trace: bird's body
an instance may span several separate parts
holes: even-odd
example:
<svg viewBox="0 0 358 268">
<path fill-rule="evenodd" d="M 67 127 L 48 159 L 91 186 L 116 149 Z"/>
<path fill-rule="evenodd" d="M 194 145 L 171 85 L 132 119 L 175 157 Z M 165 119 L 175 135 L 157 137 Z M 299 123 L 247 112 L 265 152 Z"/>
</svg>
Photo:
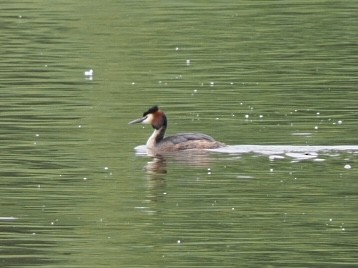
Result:
<svg viewBox="0 0 358 268">
<path fill-rule="evenodd" d="M 167 152 L 172 152 L 185 150 L 192 149 L 202 150 L 203 149 L 213 149 L 225 146 L 223 143 L 217 141 L 211 137 L 205 134 L 199 133 L 180 133 L 172 136 L 164 137 L 167 126 L 167 120 L 166 115 L 156 106 L 154 106 L 144 113 L 142 118 L 137 119 L 128 123 L 131 124 L 138 123 L 151 124 L 154 129 L 153 134 L 149 138 L 146 144 L 147 151 L 151 154 L 155 155 Z"/>
</svg>

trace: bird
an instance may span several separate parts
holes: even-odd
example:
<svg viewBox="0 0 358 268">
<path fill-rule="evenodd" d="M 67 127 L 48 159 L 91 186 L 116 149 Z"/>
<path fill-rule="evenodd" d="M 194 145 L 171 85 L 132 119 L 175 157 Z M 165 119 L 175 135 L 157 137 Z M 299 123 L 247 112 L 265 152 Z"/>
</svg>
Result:
<svg viewBox="0 0 358 268">
<path fill-rule="evenodd" d="M 168 121 L 167 117 L 163 111 L 159 109 L 160 108 L 156 105 L 144 112 L 142 117 L 129 122 L 128 124 L 135 124 L 140 123 L 145 124 L 149 124 L 153 127 L 154 131 L 147 141 L 146 146 L 147 152 L 152 155 L 161 155 L 159 154 L 174 152 L 186 150 L 200 150 L 220 148 L 225 146 L 225 144 L 217 141 L 213 138 L 205 134 L 199 133 L 180 133 L 170 136 L 165 137 L 165 133 L 167 129 L 168 125 Z"/>
</svg>

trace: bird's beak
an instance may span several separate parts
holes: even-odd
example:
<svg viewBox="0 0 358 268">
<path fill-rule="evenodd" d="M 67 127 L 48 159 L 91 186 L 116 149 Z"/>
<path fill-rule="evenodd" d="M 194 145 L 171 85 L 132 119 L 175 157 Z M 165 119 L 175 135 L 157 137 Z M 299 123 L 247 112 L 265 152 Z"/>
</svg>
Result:
<svg viewBox="0 0 358 268">
<path fill-rule="evenodd" d="M 134 120 L 128 123 L 128 124 L 132 124 L 141 123 L 145 120 L 146 120 L 148 116 L 144 116 L 144 117 L 137 119 Z"/>
</svg>

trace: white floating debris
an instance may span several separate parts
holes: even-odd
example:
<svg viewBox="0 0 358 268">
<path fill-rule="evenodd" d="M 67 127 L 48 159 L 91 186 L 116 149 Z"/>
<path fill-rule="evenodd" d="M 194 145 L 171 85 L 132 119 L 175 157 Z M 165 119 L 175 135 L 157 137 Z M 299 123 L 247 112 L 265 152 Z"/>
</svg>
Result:
<svg viewBox="0 0 358 268">
<path fill-rule="evenodd" d="M 351 165 L 347 164 L 343 167 L 346 169 L 351 169 Z"/>
<path fill-rule="evenodd" d="M 318 130 L 318 126 L 315 126 L 314 129 L 317 130 Z"/>
<path fill-rule="evenodd" d="M 342 125 L 342 120 L 339 120 L 337 123 L 340 125 L 341 123 Z"/>
<path fill-rule="evenodd" d="M 187 59 L 186 61 L 186 65 L 188 65 L 188 67 L 191 63 L 190 59 Z"/>
<path fill-rule="evenodd" d="M 248 119 L 249 117 L 248 113 L 247 115 L 246 113 L 245 118 Z"/>
<path fill-rule="evenodd" d="M 181 242 L 181 240 L 177 240 L 177 244 L 180 244 Z"/>
<path fill-rule="evenodd" d="M 179 49 L 179 47 L 176 47 L 175 50 L 178 51 Z"/>
<path fill-rule="evenodd" d="M 93 76 L 93 72 L 94 74 L 93 69 L 89 69 L 91 70 L 86 70 L 84 73 L 85 76 Z"/>
<path fill-rule="evenodd" d="M 214 82 L 210 82 L 210 86 L 214 86 Z"/>
</svg>

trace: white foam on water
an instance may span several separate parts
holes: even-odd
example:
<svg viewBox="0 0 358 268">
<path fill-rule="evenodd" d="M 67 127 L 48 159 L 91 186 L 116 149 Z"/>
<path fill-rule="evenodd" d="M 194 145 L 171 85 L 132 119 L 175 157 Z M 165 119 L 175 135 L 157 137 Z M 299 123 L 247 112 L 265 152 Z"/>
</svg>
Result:
<svg viewBox="0 0 358 268">
<path fill-rule="evenodd" d="M 310 146 L 306 145 L 304 146 L 282 145 L 229 145 L 231 146 L 220 147 L 222 148 L 212 149 L 208 150 L 208 151 L 228 154 L 233 155 L 237 155 L 246 154 L 250 153 L 255 154 L 268 156 L 270 160 L 276 160 L 283 159 L 287 157 L 298 161 L 303 160 L 307 160 L 311 159 L 315 161 L 324 161 L 324 159 L 319 158 L 320 154 L 325 153 L 331 153 L 333 156 L 340 152 L 358 153 L 358 145 L 348 145 L 326 146 Z M 147 155 L 146 145 L 141 145 L 134 148 L 137 155 Z"/>
</svg>

